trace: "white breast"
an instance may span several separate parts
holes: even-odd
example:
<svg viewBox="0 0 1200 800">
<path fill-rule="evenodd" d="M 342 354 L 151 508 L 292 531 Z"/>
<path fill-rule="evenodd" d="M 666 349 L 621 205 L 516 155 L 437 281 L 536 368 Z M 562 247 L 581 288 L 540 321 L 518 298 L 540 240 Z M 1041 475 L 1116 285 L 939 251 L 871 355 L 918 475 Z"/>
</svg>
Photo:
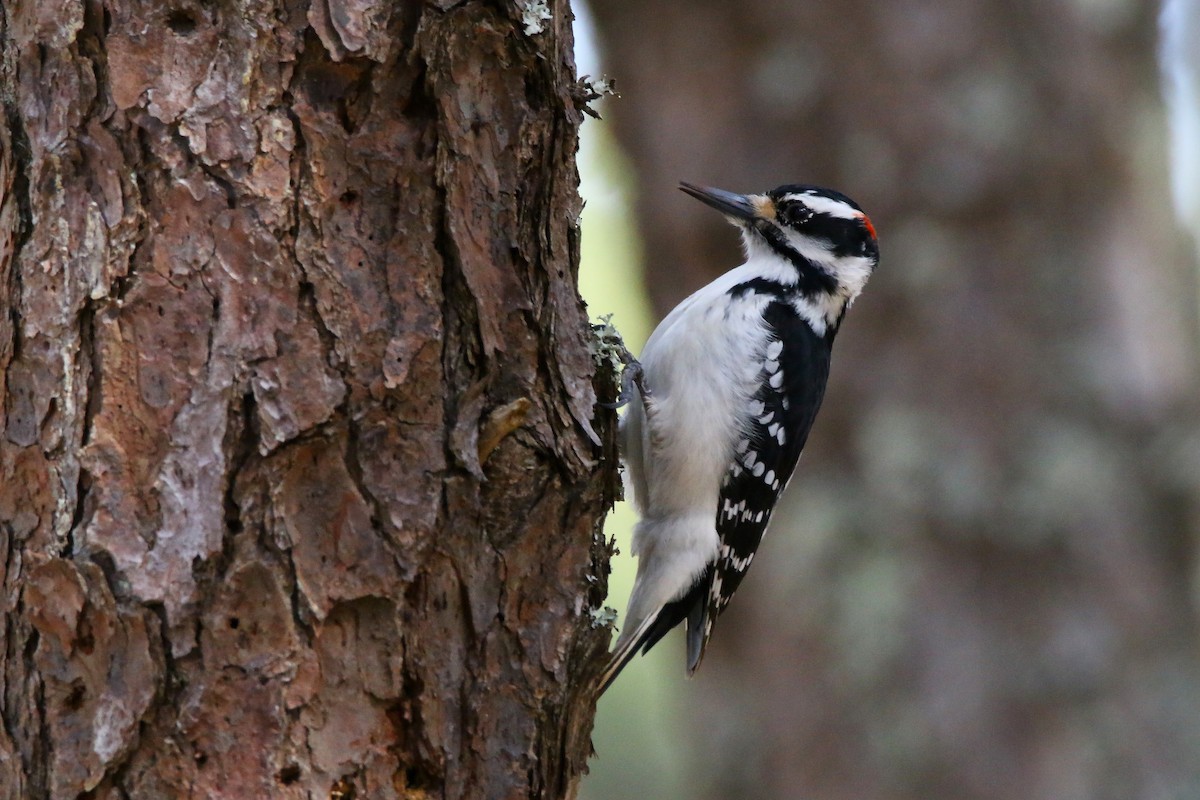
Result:
<svg viewBox="0 0 1200 800">
<path fill-rule="evenodd" d="M 762 273 L 742 267 L 728 273 L 686 299 L 665 318 L 648 340 L 641 359 L 651 397 L 651 418 L 646 420 L 638 403 L 633 403 L 623 427 L 626 459 L 632 473 L 634 501 L 643 517 L 660 517 L 685 513 L 715 516 L 720 485 L 746 424 L 746 414 L 757 385 L 769 333 L 761 315 L 770 298 L 749 292 L 736 299 L 727 296 L 730 288 Z"/>
</svg>

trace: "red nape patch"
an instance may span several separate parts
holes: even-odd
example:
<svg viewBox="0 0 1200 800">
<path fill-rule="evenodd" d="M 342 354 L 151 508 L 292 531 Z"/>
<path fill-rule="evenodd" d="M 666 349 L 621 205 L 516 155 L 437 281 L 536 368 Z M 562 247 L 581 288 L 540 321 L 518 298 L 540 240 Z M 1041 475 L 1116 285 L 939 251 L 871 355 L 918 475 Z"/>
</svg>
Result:
<svg viewBox="0 0 1200 800">
<path fill-rule="evenodd" d="M 876 231 L 870 219 L 865 214 L 861 214 L 861 218 L 866 229 L 869 232 L 873 239 L 877 240 L 877 236 Z"/>
</svg>

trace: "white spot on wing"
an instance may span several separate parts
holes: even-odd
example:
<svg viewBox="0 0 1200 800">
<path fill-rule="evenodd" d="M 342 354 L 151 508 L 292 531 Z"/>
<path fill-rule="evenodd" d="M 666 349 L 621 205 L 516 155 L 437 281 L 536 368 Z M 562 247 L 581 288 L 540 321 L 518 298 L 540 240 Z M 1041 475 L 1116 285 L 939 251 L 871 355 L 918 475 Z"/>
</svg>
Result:
<svg viewBox="0 0 1200 800">
<path fill-rule="evenodd" d="M 754 557 L 753 552 L 742 558 L 732 557 L 729 561 L 730 566 L 737 572 L 741 573 L 746 571 Z"/>
</svg>

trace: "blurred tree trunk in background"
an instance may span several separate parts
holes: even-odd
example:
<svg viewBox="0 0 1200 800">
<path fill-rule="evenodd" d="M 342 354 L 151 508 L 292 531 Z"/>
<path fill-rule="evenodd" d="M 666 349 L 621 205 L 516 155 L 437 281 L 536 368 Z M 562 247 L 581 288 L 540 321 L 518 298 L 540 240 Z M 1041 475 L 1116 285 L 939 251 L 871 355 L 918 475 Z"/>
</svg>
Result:
<svg viewBox="0 0 1200 800">
<path fill-rule="evenodd" d="M 519 4 L 172 3 L 54 1 L 5 5 L 0 20 L 4 122 L 0 132 L 0 653 L 0 795 L 7 798 L 560 797 L 569 792 L 587 757 L 593 701 L 580 689 L 608 634 L 589 615 L 604 597 L 599 521 L 610 502 L 612 476 L 591 426 L 593 398 L 586 317 L 573 285 L 578 261 L 575 91 L 570 12 L 564 0 L 540 15 Z"/>
<path fill-rule="evenodd" d="M 1194 588 L 1200 489 L 1195 275 L 1172 225 L 1154 55 L 1154 4 L 1013 2 L 785 3 L 772 0 L 605 0 L 594 5 L 605 58 L 623 93 L 609 114 L 636 170 L 650 284 L 659 313 L 737 261 L 736 236 L 711 211 L 672 192 L 680 178 L 741 191 L 803 180 L 842 189 L 867 207 L 881 235 L 882 265 L 839 337 L 830 391 L 794 487 L 742 593 L 718 626 L 710 658 L 686 692 L 697 797 L 1056 800 L 1200 797 L 1200 668 Z"/>
</svg>

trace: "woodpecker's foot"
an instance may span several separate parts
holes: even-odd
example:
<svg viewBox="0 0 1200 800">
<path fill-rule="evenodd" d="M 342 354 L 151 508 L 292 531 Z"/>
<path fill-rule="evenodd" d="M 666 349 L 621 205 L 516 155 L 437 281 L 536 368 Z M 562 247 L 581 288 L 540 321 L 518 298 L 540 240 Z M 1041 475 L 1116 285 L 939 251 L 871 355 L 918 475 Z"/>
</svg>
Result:
<svg viewBox="0 0 1200 800">
<path fill-rule="evenodd" d="M 644 383 L 644 371 L 640 362 L 627 353 L 624 359 L 625 364 L 621 377 L 621 389 L 615 402 L 611 403 L 601 402 L 597 404 L 604 408 L 616 410 L 625 406 L 633 399 L 633 386 L 637 389 L 644 401 L 650 394 Z"/>
</svg>

